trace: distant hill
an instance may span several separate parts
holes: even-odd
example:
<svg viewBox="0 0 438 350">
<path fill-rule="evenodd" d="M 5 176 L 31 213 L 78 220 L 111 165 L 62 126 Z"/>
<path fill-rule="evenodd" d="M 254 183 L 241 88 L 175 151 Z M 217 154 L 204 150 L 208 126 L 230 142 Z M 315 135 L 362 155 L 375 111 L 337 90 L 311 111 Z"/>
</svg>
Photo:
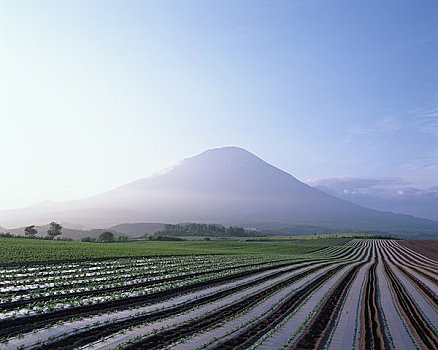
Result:
<svg viewBox="0 0 438 350">
<path fill-rule="evenodd" d="M 250 228 L 308 226 L 356 231 L 361 230 L 395 231 L 399 233 L 426 230 L 430 232 L 438 232 L 438 222 L 402 215 L 368 209 L 335 197 L 301 182 L 291 175 L 267 163 L 244 149 L 233 147 L 226 147 L 206 151 L 196 156 L 183 160 L 173 167 L 154 176 L 138 180 L 105 193 L 85 199 L 66 202 L 52 202 L 39 206 L 16 210 L 0 211 L 0 225 L 9 226 L 55 221 L 86 225 L 90 227 L 109 227 L 122 223 L 153 222 L 176 223 L 183 222 L 214 223 L 226 225 L 234 225 Z"/>
<path fill-rule="evenodd" d="M 134 224 L 122 224 L 106 228 L 84 230 L 66 227 L 63 227 L 62 234 L 58 238 L 71 238 L 75 240 L 79 240 L 85 237 L 97 238 L 102 232 L 109 231 L 113 232 L 117 236 L 139 237 L 159 231 L 164 228 L 164 224 L 156 223 L 138 223 Z M 0 232 L 9 232 L 14 235 L 24 235 L 25 226 L 20 228 L 10 229 L 4 229 L 0 228 Z M 38 232 L 38 237 L 46 236 L 49 225 L 35 226 Z"/>
<path fill-rule="evenodd" d="M 62 235 L 58 236 L 60 238 L 70 238 L 78 240 L 84 237 L 91 237 L 96 238 L 103 232 L 107 229 L 97 229 L 85 230 L 75 229 L 63 227 L 62 231 Z M 49 229 L 49 225 L 34 226 L 38 232 L 37 236 L 42 237 L 47 236 L 47 230 Z M 9 232 L 14 235 L 24 235 L 25 226 L 18 228 L 6 230 L 6 232 Z"/>
</svg>

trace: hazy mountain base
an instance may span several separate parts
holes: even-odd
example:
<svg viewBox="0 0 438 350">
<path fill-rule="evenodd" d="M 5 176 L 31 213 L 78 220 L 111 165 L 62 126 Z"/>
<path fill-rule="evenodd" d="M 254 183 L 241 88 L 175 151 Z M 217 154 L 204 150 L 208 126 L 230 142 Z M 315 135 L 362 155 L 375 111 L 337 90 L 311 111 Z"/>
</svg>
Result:
<svg viewBox="0 0 438 350">
<path fill-rule="evenodd" d="M 282 235 L 286 236 L 303 235 L 315 235 L 353 233 L 404 238 L 427 239 L 436 239 L 438 236 L 438 229 L 423 229 L 392 227 L 382 230 L 375 229 L 371 231 L 368 226 L 361 229 L 349 227 L 339 228 L 335 228 L 326 226 L 310 225 L 287 225 L 276 223 L 270 224 L 260 224 L 255 227 L 245 227 L 245 229 L 252 233 L 248 236 L 261 236 Z M 75 240 L 79 240 L 84 237 L 97 238 L 103 231 L 110 231 L 114 233 L 116 237 L 121 236 L 126 236 L 132 238 L 147 236 L 164 232 L 166 224 L 162 223 L 125 223 L 105 228 L 86 230 L 64 227 L 59 238 L 70 238 Z M 24 236 L 24 227 L 13 229 L 8 229 L 0 227 L 0 232 L 9 232 L 14 235 Z M 38 231 L 38 237 L 46 236 L 49 225 L 35 226 Z M 215 231 L 210 234 L 207 230 L 202 236 L 211 237 L 219 236 Z M 199 231 L 193 234 L 199 235 Z"/>
<path fill-rule="evenodd" d="M 167 171 L 148 178 L 141 179 L 108 192 L 96 196 L 74 201 L 48 203 L 23 209 L 0 211 L 0 223 L 4 226 L 12 227 L 43 224 L 53 220 L 65 224 L 82 225 L 87 228 L 107 228 L 121 223 L 162 222 L 173 224 L 183 222 L 206 223 L 215 223 L 227 226 L 238 226 L 251 229 L 265 229 L 277 234 L 279 229 L 288 234 L 314 233 L 317 227 L 317 231 L 358 232 L 368 231 L 375 232 L 386 232 L 394 234 L 410 234 L 414 236 L 431 235 L 438 235 L 438 222 L 409 216 L 373 210 L 342 200 L 304 184 L 289 174 L 269 164 L 252 154 L 240 148 L 232 147 L 209 150 L 192 158 L 186 159 Z"/>
</svg>

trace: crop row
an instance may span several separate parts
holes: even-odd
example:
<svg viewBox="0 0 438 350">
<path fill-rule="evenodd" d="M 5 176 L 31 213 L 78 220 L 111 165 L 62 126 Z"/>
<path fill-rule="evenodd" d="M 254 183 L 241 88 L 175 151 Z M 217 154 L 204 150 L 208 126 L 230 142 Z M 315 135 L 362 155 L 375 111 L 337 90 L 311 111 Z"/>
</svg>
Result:
<svg viewBox="0 0 438 350">
<path fill-rule="evenodd" d="M 29 300 L 16 300 L 11 302 L 26 302 L 23 307 L 47 306 L 51 301 L 61 305 L 52 309 L 11 316 L 6 312 L 16 312 L 24 308 L 6 310 L 0 321 L 0 333 L 3 337 L 2 347 L 6 349 L 159 349 L 166 348 L 178 350 L 207 349 L 327 349 L 351 348 L 356 349 L 418 348 L 425 349 L 438 348 L 437 262 L 392 240 L 356 239 L 346 245 L 326 248 L 317 253 L 286 260 L 269 256 L 248 256 L 240 258 L 228 256 L 214 256 L 208 265 L 208 257 L 170 257 L 168 262 L 162 261 L 159 265 L 179 269 L 178 261 L 186 263 L 192 271 L 181 269 L 159 277 L 160 272 L 148 281 L 134 276 L 132 285 L 118 286 L 102 285 L 104 290 L 94 296 L 102 299 L 97 302 L 88 302 L 94 293 L 92 289 L 81 295 L 77 291 L 61 296 L 47 296 L 47 300 L 41 300 L 41 295 L 29 293 Z M 136 260 L 141 270 L 155 259 L 127 259 L 119 263 L 103 261 L 69 263 L 64 266 L 71 276 L 75 276 L 75 266 L 92 271 L 110 271 L 112 266 L 119 266 L 112 275 L 134 272 Z M 17 269 L 28 278 L 31 272 L 21 266 Z M 40 272 L 50 272 L 50 267 L 38 266 Z M 20 285 L 20 279 L 16 278 L 7 283 Z M 12 265 L 8 273 L 14 270 Z M 115 287 L 121 290 L 110 290 Z"/>
</svg>

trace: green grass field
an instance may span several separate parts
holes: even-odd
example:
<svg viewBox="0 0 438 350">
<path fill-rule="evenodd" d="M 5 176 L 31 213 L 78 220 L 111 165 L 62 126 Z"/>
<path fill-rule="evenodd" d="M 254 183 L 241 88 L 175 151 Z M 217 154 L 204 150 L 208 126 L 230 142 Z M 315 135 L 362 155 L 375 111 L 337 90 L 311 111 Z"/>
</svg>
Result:
<svg viewBox="0 0 438 350">
<path fill-rule="evenodd" d="M 305 240 L 301 239 L 290 239 L 286 241 L 271 241 L 249 242 L 233 240 L 189 241 L 141 241 L 118 243 L 91 243 L 72 241 L 57 241 L 0 237 L 0 264 L 9 263 L 16 263 L 36 261 L 84 259 L 97 258 L 126 257 L 172 255 L 219 254 L 251 254 L 258 253 L 262 254 L 295 255 L 313 252 L 328 246 L 345 244 L 350 238 L 334 238 Z"/>
</svg>

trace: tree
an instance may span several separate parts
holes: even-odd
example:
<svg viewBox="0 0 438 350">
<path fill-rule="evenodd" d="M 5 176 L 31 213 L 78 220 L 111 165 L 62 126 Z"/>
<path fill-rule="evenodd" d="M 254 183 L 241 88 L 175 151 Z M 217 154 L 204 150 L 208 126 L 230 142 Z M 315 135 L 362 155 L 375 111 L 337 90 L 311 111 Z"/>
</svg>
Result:
<svg viewBox="0 0 438 350">
<path fill-rule="evenodd" d="M 106 232 L 102 232 L 99 236 L 99 241 L 106 242 L 113 242 L 115 239 L 115 237 L 113 233 L 109 231 L 104 231 Z"/>
<path fill-rule="evenodd" d="M 25 236 L 30 237 L 35 237 L 38 232 L 36 228 L 35 230 L 35 225 L 31 225 L 26 227 L 24 233 L 25 231 Z"/>
<path fill-rule="evenodd" d="M 47 232 L 48 237 L 52 239 L 57 236 L 62 234 L 61 230 L 62 230 L 63 227 L 59 224 L 55 222 L 51 222 L 49 228 L 49 229 Z"/>
<path fill-rule="evenodd" d="M 238 236 L 242 237 L 245 236 L 245 230 L 243 228 L 234 226 L 231 226 L 227 228 L 227 235 L 230 236 Z"/>
</svg>

